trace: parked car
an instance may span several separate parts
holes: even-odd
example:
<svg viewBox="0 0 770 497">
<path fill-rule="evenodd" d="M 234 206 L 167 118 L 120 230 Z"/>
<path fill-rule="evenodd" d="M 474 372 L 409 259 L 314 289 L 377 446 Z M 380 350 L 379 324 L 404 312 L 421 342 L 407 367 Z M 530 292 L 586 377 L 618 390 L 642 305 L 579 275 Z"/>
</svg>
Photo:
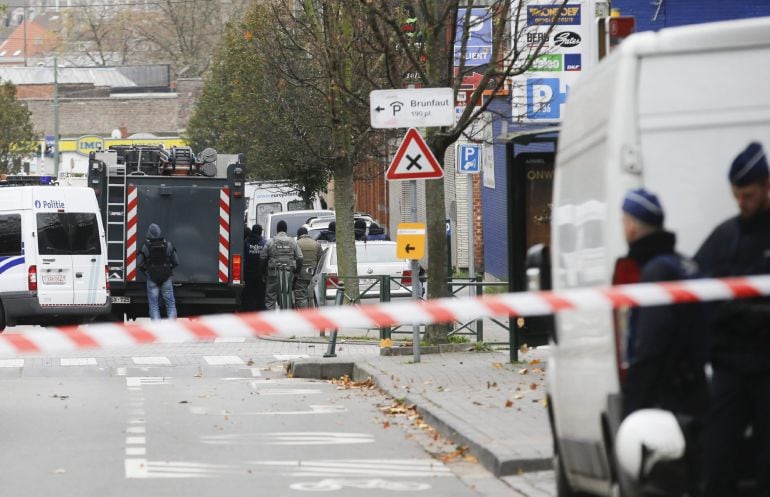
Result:
<svg viewBox="0 0 770 497">
<path fill-rule="evenodd" d="M 375 275 L 388 275 L 390 279 L 390 298 L 410 297 L 412 290 L 412 277 L 410 263 L 407 259 L 399 259 L 396 255 L 396 242 L 390 241 L 376 241 L 366 242 L 361 241 L 356 242 L 357 274 L 362 277 L 359 281 L 359 291 L 365 291 L 364 299 L 378 299 L 380 295 L 380 286 Z M 338 281 L 338 254 L 336 244 L 329 244 L 322 254 L 311 282 L 317 305 L 324 305 L 334 303 Z M 321 288 L 323 275 L 328 275 L 325 288 Z"/>
</svg>

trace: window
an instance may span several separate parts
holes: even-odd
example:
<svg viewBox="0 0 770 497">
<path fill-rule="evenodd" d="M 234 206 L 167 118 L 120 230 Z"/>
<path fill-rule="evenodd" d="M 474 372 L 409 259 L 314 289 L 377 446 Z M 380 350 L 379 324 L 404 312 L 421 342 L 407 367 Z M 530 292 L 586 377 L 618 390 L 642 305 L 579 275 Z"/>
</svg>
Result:
<svg viewBox="0 0 770 497">
<path fill-rule="evenodd" d="M 280 203 L 276 202 L 277 203 L 261 203 L 256 205 L 256 222 L 265 228 L 266 228 L 266 224 L 268 215 L 273 213 L 282 211 L 282 207 Z"/>
<path fill-rule="evenodd" d="M 101 253 L 101 247 L 97 219 L 95 213 L 39 213 L 36 215 L 38 230 L 38 250 L 40 255 L 95 255 Z"/>
<path fill-rule="evenodd" d="M 302 200 L 294 200 L 287 203 L 287 210 L 290 211 L 302 210 L 311 209 L 312 207 Z"/>
<path fill-rule="evenodd" d="M 21 218 L 19 214 L 11 214 L 9 215 L 0 215 L 0 256 L 8 256 L 21 255 Z"/>
</svg>

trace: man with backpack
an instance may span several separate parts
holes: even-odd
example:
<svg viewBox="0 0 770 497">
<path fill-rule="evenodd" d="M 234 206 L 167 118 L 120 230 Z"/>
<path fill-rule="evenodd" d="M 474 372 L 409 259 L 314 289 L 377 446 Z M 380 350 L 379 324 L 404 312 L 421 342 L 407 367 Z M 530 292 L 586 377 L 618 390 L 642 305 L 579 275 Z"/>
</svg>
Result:
<svg viewBox="0 0 770 497">
<path fill-rule="evenodd" d="M 146 240 L 138 254 L 137 261 L 139 269 L 145 273 L 147 284 L 147 290 L 150 319 L 155 320 L 161 319 L 159 300 L 162 296 L 165 305 L 167 317 L 174 320 L 177 316 L 173 287 L 172 276 L 173 270 L 179 263 L 176 251 L 172 243 L 163 237 L 161 229 L 157 224 L 153 223 L 148 228 Z"/>
</svg>

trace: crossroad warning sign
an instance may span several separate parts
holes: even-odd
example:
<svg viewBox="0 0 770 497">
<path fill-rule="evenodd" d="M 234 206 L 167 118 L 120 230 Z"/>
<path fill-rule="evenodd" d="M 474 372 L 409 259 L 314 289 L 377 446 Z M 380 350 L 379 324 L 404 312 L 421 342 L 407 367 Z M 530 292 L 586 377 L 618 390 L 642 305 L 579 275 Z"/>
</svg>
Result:
<svg viewBox="0 0 770 497">
<path fill-rule="evenodd" d="M 433 179 L 443 177 L 443 170 L 440 166 L 437 160 L 430 150 L 423 138 L 415 128 L 410 128 L 407 132 L 397 152 L 386 173 L 386 178 L 391 181 L 398 180 Z"/>
<path fill-rule="evenodd" d="M 425 223 L 400 223 L 397 227 L 397 258 L 417 260 L 424 257 L 425 249 L 426 227 Z"/>
</svg>

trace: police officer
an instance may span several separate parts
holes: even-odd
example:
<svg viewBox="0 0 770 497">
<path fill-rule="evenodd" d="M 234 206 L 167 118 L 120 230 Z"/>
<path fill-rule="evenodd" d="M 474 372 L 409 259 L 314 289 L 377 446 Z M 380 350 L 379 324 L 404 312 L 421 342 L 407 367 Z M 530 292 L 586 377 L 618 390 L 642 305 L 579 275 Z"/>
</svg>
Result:
<svg viewBox="0 0 770 497">
<path fill-rule="evenodd" d="M 354 221 L 354 236 L 356 241 L 367 241 L 367 227 L 366 222 L 362 219 L 358 219 Z"/>
<path fill-rule="evenodd" d="M 248 234 L 244 241 L 244 288 L 242 296 L 242 309 L 246 311 L 265 310 L 265 284 L 261 261 L 261 253 L 266 243 L 262 235 L 263 230 L 261 225 L 255 224 L 248 232 Z"/>
<path fill-rule="evenodd" d="M 705 451 L 704 470 L 707 497 L 737 495 L 737 482 L 741 473 L 750 473 L 757 481 L 759 495 L 770 495 L 770 300 L 766 298 L 732 301 L 719 304 L 714 308 L 711 395 L 704 436 Z M 716 277 L 770 274 L 770 172 L 766 155 L 760 143 L 753 142 L 735 158 L 728 173 L 732 191 L 740 213 L 719 225 L 706 240 L 696 255 L 696 260 L 707 275 Z M 758 454 L 748 456 L 743 448 L 744 435 L 751 425 Z M 747 467 L 742 467 L 741 459 Z"/>
<path fill-rule="evenodd" d="M 330 242 L 336 242 L 336 223 L 337 222 L 333 221 L 329 223 L 327 230 L 322 231 L 321 235 L 319 236 L 319 240 Z"/>
<path fill-rule="evenodd" d="M 702 338 L 706 324 L 698 316 L 703 310 L 697 305 L 657 306 L 632 309 L 630 313 L 627 352 L 629 366 L 627 380 L 624 386 L 624 410 L 628 413 L 644 408 L 662 408 L 679 414 L 700 415 L 705 411 L 707 396 L 704 368 L 707 356 L 707 348 Z M 694 261 L 675 253 L 676 236 L 663 229 L 664 212 L 656 195 L 643 189 L 637 189 L 627 193 L 622 206 L 624 234 L 629 246 L 628 258 L 635 262 L 640 271 L 640 282 L 672 281 L 692 278 L 698 273 Z"/>
<path fill-rule="evenodd" d="M 275 309 L 280 285 L 280 271 L 288 271 L 292 276 L 302 265 L 302 254 L 295 240 L 287 235 L 287 223 L 282 220 L 277 223 L 277 234 L 268 241 L 260 255 L 263 266 L 267 271 L 267 277 L 265 301 L 265 309 L 270 310 Z M 291 277 L 288 282 L 291 286 Z"/>
<path fill-rule="evenodd" d="M 302 253 L 302 263 L 301 268 L 294 283 L 294 287 L 295 307 L 300 308 L 309 307 L 310 280 L 313 276 L 321 254 L 322 249 L 320 243 L 312 239 L 308 234 L 308 230 L 304 227 L 300 227 L 297 232 L 297 243 Z"/>
</svg>

